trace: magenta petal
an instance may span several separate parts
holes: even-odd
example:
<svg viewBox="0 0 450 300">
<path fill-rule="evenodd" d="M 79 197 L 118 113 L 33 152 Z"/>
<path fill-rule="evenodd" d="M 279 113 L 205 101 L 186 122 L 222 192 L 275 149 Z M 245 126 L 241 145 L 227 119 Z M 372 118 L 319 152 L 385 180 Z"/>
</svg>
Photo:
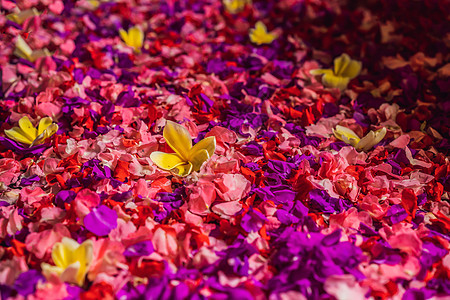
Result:
<svg viewBox="0 0 450 300">
<path fill-rule="evenodd" d="M 91 232 L 99 236 L 103 236 L 108 235 L 111 231 L 117 227 L 117 217 L 118 219 L 117 213 L 113 210 L 106 206 L 102 205 L 97 208 L 94 208 L 84 219 L 84 224 L 86 228 Z"/>
</svg>

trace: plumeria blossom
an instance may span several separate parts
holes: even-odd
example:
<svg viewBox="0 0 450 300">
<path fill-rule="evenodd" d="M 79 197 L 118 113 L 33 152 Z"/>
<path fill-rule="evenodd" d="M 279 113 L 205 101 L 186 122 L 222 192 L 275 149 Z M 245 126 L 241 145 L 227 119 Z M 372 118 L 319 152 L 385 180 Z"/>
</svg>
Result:
<svg viewBox="0 0 450 300">
<path fill-rule="evenodd" d="M 277 38 L 276 34 L 267 31 L 267 27 L 266 26 L 263 22 L 259 21 L 255 23 L 255 28 L 250 29 L 249 37 L 250 37 L 251 42 L 252 42 L 258 45 L 266 44 L 270 44 L 271 43 Z"/>
<path fill-rule="evenodd" d="M 25 41 L 21 36 L 17 36 L 16 43 L 16 48 L 14 52 L 15 55 L 19 57 L 23 58 L 31 62 L 35 61 L 39 58 L 47 56 L 49 56 L 52 54 L 46 48 L 37 50 L 32 50 L 31 48 Z"/>
<path fill-rule="evenodd" d="M 336 129 L 332 129 L 333 133 L 337 139 L 341 140 L 350 145 L 354 146 L 357 150 L 366 151 L 370 150 L 373 146 L 379 143 L 385 136 L 387 131 L 385 127 L 382 128 L 376 131 L 370 131 L 367 135 L 360 139 L 356 133 L 349 128 L 338 125 L 337 124 Z"/>
<path fill-rule="evenodd" d="M 134 48 L 135 51 L 140 51 L 143 45 L 144 37 L 144 33 L 141 28 L 140 28 L 136 26 L 134 27 L 129 28 L 128 32 L 123 29 L 120 29 L 119 32 L 120 36 L 127 46 Z"/>
<path fill-rule="evenodd" d="M 171 171 L 177 175 L 182 176 L 187 176 L 193 171 L 199 171 L 202 164 L 214 154 L 216 145 L 216 140 L 214 136 L 208 137 L 200 141 L 192 147 L 192 138 L 187 129 L 181 125 L 171 121 L 167 121 L 166 125 L 163 132 L 163 136 L 166 142 L 176 153 L 167 153 L 156 151 L 151 153 L 150 158 L 156 165 L 162 169 Z"/>
<path fill-rule="evenodd" d="M 45 140 L 57 132 L 59 126 L 53 122 L 51 118 L 47 117 L 41 119 L 37 128 L 36 129 L 27 116 L 25 116 L 20 119 L 18 123 L 20 127 L 14 127 L 8 130 L 5 130 L 5 134 L 11 139 L 16 141 L 30 146 L 30 147 L 44 143 Z"/>
<path fill-rule="evenodd" d="M 55 244 L 52 249 L 51 257 L 55 265 L 53 266 L 43 262 L 41 266 L 42 267 L 43 273 L 47 278 L 51 278 L 51 276 L 57 275 L 62 281 L 76 284 L 80 286 L 84 284 L 85 277 L 89 269 L 93 256 L 93 243 L 91 240 L 87 240 L 81 244 L 70 238 L 64 237 L 61 242 Z"/>
<path fill-rule="evenodd" d="M 333 70 L 329 69 L 317 69 L 309 71 L 313 75 L 323 75 L 322 82 L 325 86 L 337 88 L 341 90 L 345 90 L 349 82 L 354 78 L 358 76 L 360 72 L 362 67 L 362 63 L 356 60 L 353 60 L 345 53 L 340 56 L 334 59 L 334 66 Z"/>
<path fill-rule="evenodd" d="M 226 10 L 227 11 L 230 13 L 235 14 L 243 10 L 247 4 L 251 4 L 251 0 L 223 0 L 223 3 Z"/>
<path fill-rule="evenodd" d="M 40 14 L 39 13 L 36 8 L 33 7 L 33 8 L 25 10 L 15 13 L 8 14 L 6 17 L 10 20 L 18 24 L 21 24 L 27 19 L 34 16 L 38 16 Z"/>
</svg>

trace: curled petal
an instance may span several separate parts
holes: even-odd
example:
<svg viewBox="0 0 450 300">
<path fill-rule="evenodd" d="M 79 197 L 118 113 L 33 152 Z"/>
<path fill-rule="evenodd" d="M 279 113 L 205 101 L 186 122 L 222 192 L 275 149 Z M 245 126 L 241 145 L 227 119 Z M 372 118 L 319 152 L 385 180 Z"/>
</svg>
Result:
<svg viewBox="0 0 450 300">
<path fill-rule="evenodd" d="M 184 177 L 190 174 L 193 170 L 193 164 L 190 162 L 185 162 L 185 163 L 178 165 L 172 169 L 171 170 L 173 173 L 181 177 Z"/>
<path fill-rule="evenodd" d="M 370 131 L 366 136 L 362 138 L 356 146 L 355 148 L 358 150 L 367 151 L 377 144 L 383 139 L 386 134 L 387 131 L 385 127 L 384 127 L 380 129 L 374 132 L 375 131 Z"/>
<path fill-rule="evenodd" d="M 169 146 L 185 161 L 187 161 L 189 152 L 192 147 L 192 139 L 187 129 L 183 126 L 171 121 L 167 121 L 163 133 L 164 138 Z"/>
<path fill-rule="evenodd" d="M 192 163 L 193 167 L 193 171 L 199 171 L 202 165 L 206 160 L 210 158 L 210 156 L 207 150 L 205 149 L 201 149 L 191 155 L 190 162 Z"/>
<path fill-rule="evenodd" d="M 52 136 L 52 135 L 56 133 L 59 127 L 57 124 L 51 124 L 37 137 L 36 138 L 31 145 L 31 146 L 38 145 L 42 143 L 48 138 Z"/>
<path fill-rule="evenodd" d="M 344 142 L 353 146 L 356 146 L 360 140 L 360 138 L 350 129 L 349 128 L 338 125 L 337 124 L 336 129 L 332 129 L 333 133 L 338 140 L 344 141 Z"/>
<path fill-rule="evenodd" d="M 65 282 L 81 285 L 84 283 L 84 279 L 85 275 L 80 272 L 80 262 L 77 261 L 70 265 L 66 268 L 64 270 L 60 275 L 60 279 Z"/>
<path fill-rule="evenodd" d="M 166 170 L 170 170 L 180 165 L 185 163 L 185 159 L 184 161 L 178 154 L 155 151 L 150 154 L 150 159 L 160 168 Z"/>
<path fill-rule="evenodd" d="M 37 134 L 39 135 L 43 133 L 45 129 L 47 129 L 53 122 L 51 118 L 47 117 L 41 119 L 38 126 L 38 130 Z"/>
</svg>

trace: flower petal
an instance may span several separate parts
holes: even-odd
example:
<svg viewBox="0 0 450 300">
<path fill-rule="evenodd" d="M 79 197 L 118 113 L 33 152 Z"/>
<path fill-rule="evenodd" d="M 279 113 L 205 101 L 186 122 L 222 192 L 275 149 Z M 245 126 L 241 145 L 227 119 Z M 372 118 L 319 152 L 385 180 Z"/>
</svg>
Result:
<svg viewBox="0 0 450 300">
<path fill-rule="evenodd" d="M 336 129 L 332 129 L 333 133 L 337 139 L 341 140 L 350 145 L 355 146 L 360 140 L 360 138 L 350 129 L 349 128 L 338 125 L 337 124 Z"/>
<path fill-rule="evenodd" d="M 337 76 L 343 76 L 343 71 L 348 67 L 346 66 L 350 63 L 351 59 L 347 54 L 344 53 L 338 57 L 334 59 L 334 74 Z"/>
<path fill-rule="evenodd" d="M 27 116 L 25 116 L 21 118 L 18 123 L 20 128 L 27 137 L 28 138 L 33 141 L 37 136 L 37 131 Z"/>
<path fill-rule="evenodd" d="M 385 136 L 387 131 L 385 127 L 384 127 L 380 129 L 374 132 L 375 131 L 370 131 L 366 136 L 362 138 L 356 146 L 355 148 L 358 150 L 367 151 L 380 142 Z"/>
<path fill-rule="evenodd" d="M 64 269 L 75 261 L 73 256 L 73 252 L 79 247 L 79 244 L 74 240 L 70 238 L 64 237 L 61 242 L 56 243 L 53 247 L 51 255 L 54 263 L 57 266 Z"/>
<path fill-rule="evenodd" d="M 25 134 L 19 127 L 14 127 L 14 128 L 7 130 L 4 131 L 7 136 L 11 139 L 24 144 L 31 145 L 33 142 L 33 140 L 30 140 Z"/>
<path fill-rule="evenodd" d="M 333 75 L 335 74 L 330 74 L 326 73 L 322 78 L 322 82 L 325 86 L 330 87 L 338 88 L 341 90 L 345 90 L 350 80 L 351 79 L 344 77 L 340 77 Z"/>
<path fill-rule="evenodd" d="M 123 29 L 119 29 L 119 34 L 122 39 L 125 43 L 125 44 L 129 45 L 129 37 L 127 32 Z"/>
<path fill-rule="evenodd" d="M 192 139 L 188 131 L 185 127 L 181 125 L 171 121 L 167 121 L 163 133 L 164 138 L 169 146 L 182 158 L 186 161 L 188 160 L 189 151 L 192 147 Z"/>
<path fill-rule="evenodd" d="M 361 71 L 362 67 L 362 63 L 358 61 L 354 60 L 351 60 L 347 65 L 345 69 L 343 70 L 342 71 L 341 76 L 346 77 L 352 79 L 358 76 Z"/>
<path fill-rule="evenodd" d="M 150 154 L 150 159 L 160 168 L 166 170 L 170 170 L 176 167 L 181 164 L 185 163 L 186 161 L 181 158 L 178 154 L 155 151 Z"/>
<path fill-rule="evenodd" d="M 32 146 L 42 144 L 46 139 L 50 137 L 57 132 L 57 131 L 59 127 L 58 125 L 53 123 L 44 130 L 42 134 L 41 134 L 37 137 L 36 138 L 31 145 Z"/>
<path fill-rule="evenodd" d="M 129 42 L 129 46 L 133 47 L 137 49 L 140 49 L 142 46 L 144 38 L 144 34 L 142 30 L 140 28 L 136 27 L 131 27 L 128 32 Z"/>
<path fill-rule="evenodd" d="M 33 51 L 30 47 L 20 35 L 18 35 L 16 41 L 16 45 L 15 43 L 16 48 L 14 52 L 15 55 L 17 56 L 31 61 L 31 58 Z"/>
<path fill-rule="evenodd" d="M 207 150 L 205 149 L 201 149 L 191 155 L 190 160 L 193 166 L 193 171 L 199 171 L 202 165 L 206 160 L 210 158 L 210 156 Z"/>
<path fill-rule="evenodd" d="M 209 136 L 211 137 L 204 138 L 204 139 L 200 141 L 191 148 L 190 152 L 193 154 L 200 150 L 201 149 L 205 149 L 208 153 L 210 158 L 213 154 L 214 154 L 216 146 L 216 140 L 215 136 Z"/>
<path fill-rule="evenodd" d="M 173 173 L 181 177 L 184 177 L 190 174 L 193 170 L 193 165 L 191 162 L 188 162 L 178 165 L 172 169 L 171 170 Z"/>
<path fill-rule="evenodd" d="M 50 126 L 53 122 L 51 118 L 47 117 L 41 119 L 38 126 L 38 130 L 37 134 L 39 135 L 43 133 L 46 128 Z"/>
<path fill-rule="evenodd" d="M 317 75 L 328 74 L 332 75 L 333 73 L 333 71 L 329 69 L 312 69 L 314 70 L 310 70 L 310 74 L 313 75 Z"/>
<path fill-rule="evenodd" d="M 70 265 L 66 268 L 64 270 L 60 275 L 60 279 L 64 282 L 66 282 L 76 284 L 80 286 L 84 283 L 84 278 L 85 274 L 80 273 L 80 262 L 76 261 Z"/>
</svg>

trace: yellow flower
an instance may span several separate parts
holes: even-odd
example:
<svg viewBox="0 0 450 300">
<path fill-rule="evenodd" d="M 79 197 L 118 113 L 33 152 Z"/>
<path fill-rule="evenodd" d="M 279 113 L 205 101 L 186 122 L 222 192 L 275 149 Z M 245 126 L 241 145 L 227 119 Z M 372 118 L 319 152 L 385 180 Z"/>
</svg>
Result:
<svg viewBox="0 0 450 300">
<path fill-rule="evenodd" d="M 74 240 L 70 238 L 64 237 L 61 242 L 54 244 L 51 255 L 55 266 L 43 262 L 41 265 L 44 275 L 48 278 L 52 276 L 57 275 L 62 281 L 76 284 L 82 286 L 84 282 L 86 274 L 88 270 L 93 257 L 93 243 L 91 240 L 87 240 L 80 245 Z"/>
<path fill-rule="evenodd" d="M 250 37 L 251 42 L 252 42 L 258 45 L 265 44 L 269 44 L 273 42 L 277 37 L 275 34 L 267 32 L 267 29 L 264 23 L 260 21 L 259 21 L 255 24 L 255 28 L 250 29 L 249 37 Z"/>
<path fill-rule="evenodd" d="M 130 28 L 127 33 L 124 29 L 120 29 L 119 32 L 120 35 L 125 44 L 135 49 L 135 51 L 140 51 L 143 45 L 144 38 L 144 34 L 142 30 L 138 27 L 134 27 Z"/>
<path fill-rule="evenodd" d="M 58 125 L 53 123 L 52 119 L 48 117 L 41 119 L 39 123 L 38 128 L 35 128 L 26 115 L 19 120 L 19 127 L 14 127 L 8 130 L 5 130 L 5 134 L 10 138 L 18 142 L 32 146 L 41 144 L 48 138 L 57 132 L 58 128 Z"/>
<path fill-rule="evenodd" d="M 370 150 L 373 146 L 379 143 L 385 136 L 387 131 L 385 127 L 382 128 L 376 131 L 371 131 L 364 137 L 361 140 L 356 133 L 349 128 L 337 125 L 336 130 L 332 129 L 333 133 L 337 139 L 341 140 L 350 145 L 354 146 L 357 150 L 366 151 Z"/>
<path fill-rule="evenodd" d="M 156 151 L 150 154 L 150 158 L 156 165 L 162 169 L 171 171 L 179 176 L 187 176 L 193 171 L 199 171 L 202 164 L 214 154 L 216 143 L 215 136 L 208 137 L 200 141 L 192 147 L 192 139 L 187 129 L 181 125 L 171 121 L 167 121 L 166 125 L 163 132 L 163 136 L 166 142 L 176 153 L 167 153 Z"/>
<path fill-rule="evenodd" d="M 350 80 L 358 76 L 361 70 L 362 66 L 361 62 L 352 59 L 345 53 L 340 56 L 334 59 L 334 69 L 317 69 L 309 71 L 313 75 L 323 75 L 322 82 L 325 86 L 338 88 L 341 90 L 345 90 Z"/>
<path fill-rule="evenodd" d="M 247 4 L 251 4 L 251 0 L 223 0 L 223 4 L 225 8 L 225 10 L 232 14 L 235 14 L 243 10 Z"/>
<path fill-rule="evenodd" d="M 46 48 L 33 51 L 30 47 L 20 35 L 18 36 L 17 37 L 15 46 L 16 46 L 14 53 L 17 56 L 23 58 L 32 62 L 36 61 L 39 58 L 46 56 L 50 56 L 51 54 Z"/>
<path fill-rule="evenodd" d="M 7 15 L 6 18 L 20 25 L 21 24 L 27 19 L 34 16 L 38 16 L 39 14 L 39 12 L 33 6 L 33 8 L 18 12 L 19 13 L 12 13 Z"/>
</svg>

